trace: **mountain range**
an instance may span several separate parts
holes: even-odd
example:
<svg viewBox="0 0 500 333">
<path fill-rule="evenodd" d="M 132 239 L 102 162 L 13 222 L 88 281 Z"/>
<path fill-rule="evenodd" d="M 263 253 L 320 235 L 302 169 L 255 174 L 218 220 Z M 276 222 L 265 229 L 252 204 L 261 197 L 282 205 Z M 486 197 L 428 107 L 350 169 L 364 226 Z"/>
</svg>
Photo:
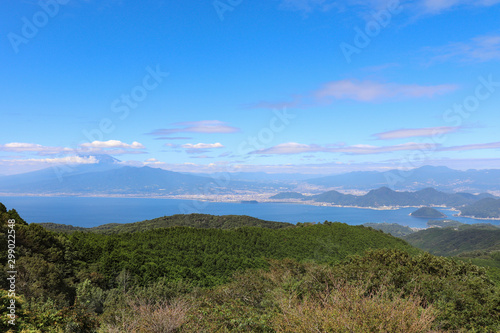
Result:
<svg viewBox="0 0 500 333">
<path fill-rule="evenodd" d="M 294 192 L 282 192 L 269 198 L 282 200 L 287 199 L 297 199 L 305 201 L 310 201 L 321 202 L 344 206 L 371 207 L 396 206 L 432 206 L 461 207 L 475 203 L 484 200 L 492 200 L 496 202 L 495 197 L 488 193 L 477 194 L 463 193 L 447 193 L 428 188 L 414 192 L 402 191 L 395 191 L 387 187 L 381 187 L 381 188 L 369 191 L 367 194 L 363 195 L 344 194 L 334 190 L 315 195 L 304 196 L 303 194 Z"/>
<path fill-rule="evenodd" d="M 385 186 L 395 190 L 419 190 L 430 187 L 443 191 L 456 192 L 469 192 L 500 191 L 500 170 L 496 169 L 484 170 L 468 170 L 464 171 L 451 169 L 446 167 L 424 166 L 407 171 L 396 170 L 396 169 L 384 172 L 370 171 L 360 171 L 337 175 L 333 175 L 309 179 L 307 183 L 326 188 L 349 189 L 368 190 Z"/>
<path fill-rule="evenodd" d="M 412 170 L 403 174 L 397 170 L 382 172 L 368 171 L 318 177 L 301 174 L 273 174 L 253 172 L 200 174 L 175 172 L 146 166 L 140 167 L 123 165 L 119 160 L 107 155 L 94 156 L 98 163 L 81 165 L 72 165 L 49 168 L 28 173 L 0 177 L 0 193 L 6 194 L 65 195 L 149 195 L 240 194 L 288 192 L 299 189 L 308 189 L 314 193 L 320 193 L 314 200 L 326 202 L 339 202 L 346 205 L 356 204 L 358 198 L 333 191 L 321 193 L 325 191 L 349 189 L 366 191 L 380 188 L 377 192 L 369 194 L 364 200 L 363 206 L 382 205 L 390 202 L 394 204 L 394 198 L 384 198 L 395 194 L 387 190 L 419 191 L 431 187 L 440 191 L 453 192 L 469 192 L 474 193 L 490 191 L 500 191 L 500 170 L 472 170 L 462 171 L 441 167 L 426 166 Z M 462 193 L 460 198 L 444 200 L 444 204 L 459 205 L 470 203 L 465 200 L 466 194 Z M 398 205 L 408 201 L 403 194 L 399 194 Z M 433 196 L 434 192 L 426 191 L 425 196 Z"/>
<path fill-rule="evenodd" d="M 277 185 L 258 184 L 248 181 L 236 180 L 226 175 L 202 176 L 171 171 L 145 166 L 141 167 L 127 166 L 120 164 L 118 160 L 106 155 L 99 155 L 98 163 L 45 169 L 27 173 L 0 177 L 0 193 L 8 193 L 58 195 L 168 195 L 195 194 L 225 194 L 237 191 L 275 191 Z"/>
</svg>

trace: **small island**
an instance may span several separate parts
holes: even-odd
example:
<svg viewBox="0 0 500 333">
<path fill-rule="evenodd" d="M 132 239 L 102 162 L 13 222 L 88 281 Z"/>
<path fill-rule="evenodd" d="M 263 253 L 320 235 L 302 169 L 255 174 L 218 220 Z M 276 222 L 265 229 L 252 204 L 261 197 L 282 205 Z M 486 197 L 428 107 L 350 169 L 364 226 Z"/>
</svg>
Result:
<svg viewBox="0 0 500 333">
<path fill-rule="evenodd" d="M 446 217 L 446 215 L 433 208 L 429 207 L 423 207 L 411 213 L 410 215 L 414 217 L 423 218 L 442 218 Z"/>
<path fill-rule="evenodd" d="M 244 200 L 240 202 L 243 204 L 258 204 L 258 201 L 256 200 Z"/>
</svg>

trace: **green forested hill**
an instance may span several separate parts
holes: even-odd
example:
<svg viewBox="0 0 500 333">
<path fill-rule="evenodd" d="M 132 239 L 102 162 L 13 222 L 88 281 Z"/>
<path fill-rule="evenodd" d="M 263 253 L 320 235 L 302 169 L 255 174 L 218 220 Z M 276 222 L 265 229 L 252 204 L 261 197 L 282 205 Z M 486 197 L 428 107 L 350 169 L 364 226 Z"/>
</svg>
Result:
<svg viewBox="0 0 500 333">
<path fill-rule="evenodd" d="M 500 246 L 500 228 L 490 225 L 483 224 L 481 225 L 462 225 L 457 228 L 450 227 L 442 228 L 430 228 L 413 233 L 404 237 L 412 245 L 436 255 L 449 256 L 455 256 L 465 252 L 480 250 L 486 250 Z"/>
<path fill-rule="evenodd" d="M 290 223 L 268 221 L 248 216 L 238 215 L 228 215 L 220 216 L 204 214 L 179 214 L 171 216 L 166 216 L 134 223 L 120 224 L 116 223 L 108 224 L 90 228 L 74 227 L 69 225 L 50 223 L 39 223 L 48 230 L 59 232 L 65 232 L 84 231 L 108 234 L 134 232 L 178 226 L 183 227 L 228 229 L 243 227 L 259 227 L 272 229 L 276 229 L 294 226 Z"/>
<path fill-rule="evenodd" d="M 132 232 L 114 232 L 110 234 L 77 231 L 70 233 L 52 232 L 37 224 L 26 224 L 15 211 L 0 205 L 0 244 L 6 249 L 6 235 L 12 230 L 6 221 L 15 219 L 16 250 L 16 327 L 8 324 L 9 285 L 6 274 L 7 250 L 1 255 L 0 305 L 0 331 L 9 332 L 221 332 L 311 332 L 311 327 L 322 327 L 325 332 L 339 332 L 349 327 L 356 332 L 382 331 L 407 333 L 472 331 L 491 332 L 500 330 L 500 289 L 485 275 L 485 270 L 474 265 L 423 253 L 402 240 L 369 228 L 336 223 L 285 225 L 277 229 L 240 226 L 245 217 L 230 217 L 223 223 L 217 218 L 203 217 L 198 223 L 208 228 L 173 227 L 144 230 L 137 228 Z M 223 229 L 213 227 L 236 225 L 240 227 Z"/>
<path fill-rule="evenodd" d="M 432 207 L 422 207 L 411 213 L 410 215 L 415 217 L 424 218 L 443 218 L 447 216 Z"/>
<path fill-rule="evenodd" d="M 485 198 L 464 207 L 460 208 L 462 216 L 467 216 L 481 218 L 500 218 L 500 199 L 489 198 Z"/>
<path fill-rule="evenodd" d="M 78 250 L 77 259 L 83 263 L 82 269 L 88 266 L 99 267 L 99 273 L 103 274 L 107 282 L 112 284 L 114 278 L 123 270 L 129 271 L 131 275 L 143 284 L 164 276 L 168 280 L 187 279 L 192 280 L 197 284 L 204 286 L 219 284 L 227 281 L 236 270 L 266 266 L 264 258 L 307 260 L 334 263 L 352 254 L 357 254 L 371 248 L 398 248 L 414 253 L 419 251 L 402 240 L 362 226 L 351 226 L 341 223 L 332 223 L 328 222 L 324 224 L 280 229 L 270 229 L 254 227 L 247 227 L 230 230 L 179 227 L 159 229 L 141 232 L 107 235 L 77 232 L 69 235 L 69 240 Z"/>
</svg>

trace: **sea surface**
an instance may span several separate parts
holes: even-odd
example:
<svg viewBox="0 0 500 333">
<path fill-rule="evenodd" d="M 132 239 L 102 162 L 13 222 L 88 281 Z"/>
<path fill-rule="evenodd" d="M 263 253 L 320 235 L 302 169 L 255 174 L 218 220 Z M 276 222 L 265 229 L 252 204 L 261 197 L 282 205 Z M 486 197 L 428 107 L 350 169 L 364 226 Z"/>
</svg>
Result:
<svg viewBox="0 0 500 333">
<path fill-rule="evenodd" d="M 189 200 L 141 198 L 64 197 L 30 197 L 24 196 L 10 197 L 0 197 L 0 201 L 9 209 L 15 208 L 22 218 L 29 223 L 38 222 L 51 222 L 83 227 L 92 227 L 109 223 L 128 223 L 177 214 L 200 213 L 218 215 L 247 215 L 266 220 L 295 223 L 300 222 L 314 222 L 335 221 L 356 225 L 372 222 L 379 223 L 396 223 L 407 226 L 425 229 L 428 219 L 416 218 L 408 215 L 417 208 L 403 208 L 395 210 L 374 210 L 370 209 L 330 207 L 283 203 L 237 203 L 205 202 Z M 438 208 L 447 218 L 470 224 L 477 223 L 491 223 L 499 226 L 500 221 L 488 221 L 452 216 L 458 212 L 447 209 Z"/>
</svg>

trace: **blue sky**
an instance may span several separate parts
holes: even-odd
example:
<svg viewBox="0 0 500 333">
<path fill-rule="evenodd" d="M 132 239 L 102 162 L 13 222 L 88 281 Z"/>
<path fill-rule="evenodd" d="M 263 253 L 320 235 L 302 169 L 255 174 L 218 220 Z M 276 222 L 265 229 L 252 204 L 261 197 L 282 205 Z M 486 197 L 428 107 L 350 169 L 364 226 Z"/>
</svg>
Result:
<svg viewBox="0 0 500 333">
<path fill-rule="evenodd" d="M 128 165 L 160 167 L 168 170 L 193 172 L 246 171 L 329 174 L 358 170 L 380 170 L 418 167 L 424 165 L 443 165 L 458 169 L 500 168 L 500 27 L 500 0 L 469 1 L 465 0 L 364 1 L 292 0 L 251 1 L 243 0 L 198 1 L 56 0 L 29 1 L 5 0 L 0 3 L 0 106 L 2 129 L 0 133 L 0 175 L 19 173 L 53 166 L 97 163 L 94 155 L 109 154 Z"/>
</svg>

